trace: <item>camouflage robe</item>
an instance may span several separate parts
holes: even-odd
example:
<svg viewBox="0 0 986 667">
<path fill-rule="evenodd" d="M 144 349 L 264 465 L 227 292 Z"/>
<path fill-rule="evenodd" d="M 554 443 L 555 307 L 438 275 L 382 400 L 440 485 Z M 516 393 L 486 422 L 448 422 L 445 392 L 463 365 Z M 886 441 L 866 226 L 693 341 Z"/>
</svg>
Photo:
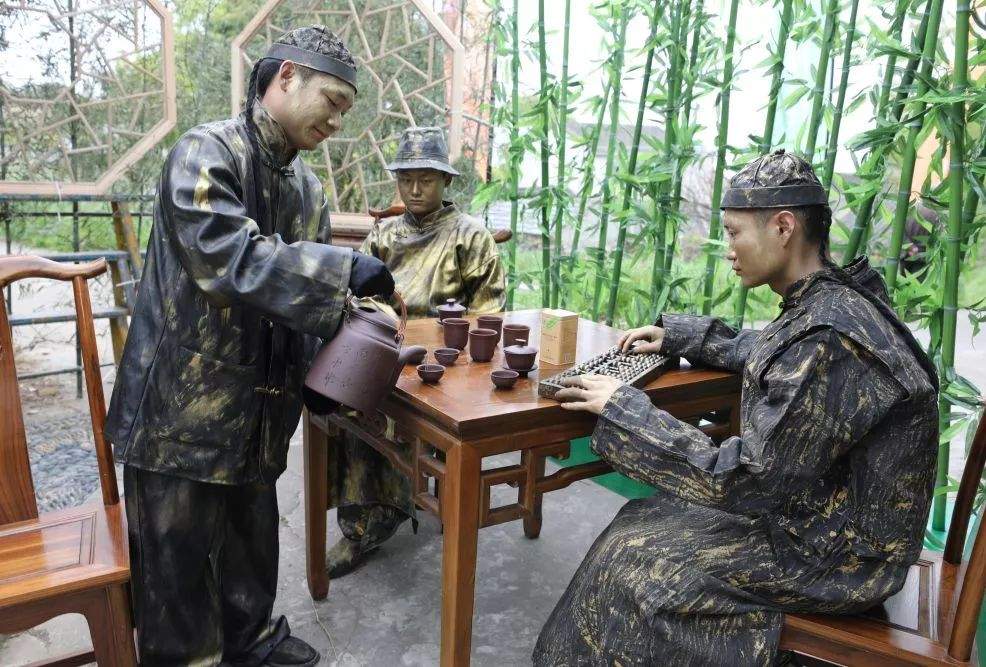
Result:
<svg viewBox="0 0 986 667">
<path fill-rule="evenodd" d="M 253 162 L 244 117 L 202 125 L 186 132 L 173 147 L 162 172 L 154 214 L 154 223 L 136 307 L 108 411 L 106 431 L 120 462 L 146 470 L 212 483 L 233 484 L 274 481 L 285 468 L 288 443 L 297 426 L 302 407 L 300 389 L 319 339 L 332 338 L 339 324 L 347 294 L 353 251 L 332 246 L 328 203 L 318 178 L 287 145 L 282 130 L 257 102 L 254 117 L 261 134 L 259 161 Z M 255 197 L 257 180 L 264 207 Z M 280 393 L 257 391 L 266 387 L 275 387 Z M 262 207 L 268 220 L 257 220 Z M 273 339 L 270 355 L 264 342 Z"/>
<path fill-rule="evenodd" d="M 783 302 L 781 315 L 762 332 L 734 331 L 713 318 L 665 314 L 663 351 L 703 364 L 743 373 L 740 434 L 716 446 L 701 431 L 654 407 L 643 393 L 630 387 L 619 388 L 605 407 L 593 436 L 593 449 L 622 473 L 658 488 L 653 497 L 629 502 L 593 545 L 541 633 L 534 654 L 534 665 L 767 665 L 776 659 L 784 611 L 851 613 L 862 611 L 898 591 L 920 552 L 933 484 L 937 446 L 937 379 L 932 366 L 908 332 L 873 293 L 836 271 L 824 270 L 792 286 Z M 859 279 L 875 277 L 865 264 L 853 266 Z"/>
<path fill-rule="evenodd" d="M 491 234 L 478 220 L 461 212 L 455 204 L 443 201 L 443 207 L 419 220 L 411 213 L 382 220 L 370 231 L 360 250 L 383 260 L 394 276 L 397 290 L 405 300 L 409 318 L 437 317 L 437 307 L 452 298 L 467 306 L 470 316 L 502 311 L 505 301 L 505 279 L 497 248 Z M 362 541 L 367 548 L 385 540 L 402 519 L 415 513 L 408 480 L 382 456 L 353 436 L 347 434 L 344 446 L 337 451 L 329 475 L 329 507 L 339 507 L 339 525 L 346 537 Z M 377 305 L 393 315 L 393 311 L 386 303 Z"/>
<path fill-rule="evenodd" d="M 301 415 L 301 385 L 318 338 L 331 338 L 340 322 L 352 261 L 352 251 L 327 245 L 331 236 L 327 201 L 318 180 L 289 146 L 283 131 L 257 102 L 253 117 L 259 133 L 256 156 L 248 136 L 245 116 L 199 126 L 186 132 L 171 149 L 160 179 L 148 255 L 131 326 L 110 403 L 106 432 L 124 469 L 134 609 L 141 665 L 261 664 L 273 648 L 290 633 L 286 619 L 270 617 L 277 587 L 279 518 L 274 482 L 285 468 L 288 444 Z"/>
</svg>

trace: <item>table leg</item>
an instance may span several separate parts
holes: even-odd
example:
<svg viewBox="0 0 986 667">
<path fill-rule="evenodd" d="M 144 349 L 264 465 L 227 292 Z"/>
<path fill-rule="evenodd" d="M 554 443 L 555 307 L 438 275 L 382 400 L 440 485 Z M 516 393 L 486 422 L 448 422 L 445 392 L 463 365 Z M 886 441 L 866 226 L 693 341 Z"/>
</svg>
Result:
<svg viewBox="0 0 986 667">
<path fill-rule="evenodd" d="M 522 453 L 521 463 L 526 472 L 526 480 L 519 489 L 522 505 L 530 509 L 530 514 L 523 517 L 523 525 L 525 536 L 531 539 L 535 539 L 539 536 L 542 525 L 542 502 L 543 494 L 535 491 L 537 479 L 544 476 L 546 459 L 545 455 L 525 449 Z"/>
<path fill-rule="evenodd" d="M 468 445 L 459 444 L 447 451 L 446 474 L 442 489 L 442 514 L 444 527 L 443 558 L 441 661 L 442 667 L 461 667 L 470 663 L 472 624 L 475 590 L 475 578 L 479 516 L 481 456 Z"/>
<path fill-rule="evenodd" d="M 434 495 L 439 504 L 441 501 L 441 482 L 438 478 L 434 478 Z M 437 450 L 436 453 L 436 458 L 444 464 L 446 461 L 445 451 Z M 444 524 L 439 524 L 439 532 L 444 534 Z"/>
<path fill-rule="evenodd" d="M 329 583 L 325 566 L 326 550 L 326 527 L 329 436 L 320 428 L 311 423 L 309 414 L 306 409 L 303 418 L 304 489 L 307 582 L 312 599 L 321 600 L 327 596 Z"/>
</svg>

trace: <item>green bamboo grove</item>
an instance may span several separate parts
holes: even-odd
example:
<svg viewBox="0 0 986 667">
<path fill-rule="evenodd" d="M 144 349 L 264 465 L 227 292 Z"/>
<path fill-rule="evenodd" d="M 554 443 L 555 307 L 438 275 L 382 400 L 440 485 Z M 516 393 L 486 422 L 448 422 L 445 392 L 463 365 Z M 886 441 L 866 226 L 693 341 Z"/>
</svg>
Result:
<svg viewBox="0 0 986 667">
<path fill-rule="evenodd" d="M 932 331 L 929 350 L 941 366 L 943 431 L 938 486 L 946 488 L 949 441 L 971 422 L 979 393 L 955 366 L 957 323 L 964 315 L 986 322 L 984 306 L 962 293 L 980 255 L 986 154 L 985 31 L 971 20 L 967 1 L 899 0 L 888 4 L 853 0 L 600 0 L 588 6 L 602 33 L 599 61 L 587 72 L 572 69 L 572 18 L 587 8 L 567 0 L 546 26 L 544 0 L 518 17 L 518 1 L 490 0 L 497 29 L 492 31 L 506 76 L 496 85 L 499 107 L 492 116 L 505 140 L 492 181 L 481 188 L 476 200 L 509 202 L 512 237 L 505 252 L 511 307 L 560 306 L 621 327 L 650 323 L 665 309 L 718 315 L 736 324 L 773 318 L 773 300 L 764 290 L 743 291 L 721 267 L 724 251 L 718 206 L 724 180 L 747 160 L 780 146 L 809 157 L 830 194 L 835 219 L 830 244 L 834 261 L 845 262 L 862 253 L 883 272 L 897 311 L 913 327 Z M 770 45 L 768 58 L 757 64 L 749 55 L 751 35 L 736 19 L 754 8 L 769 9 L 770 30 L 754 37 Z M 938 222 L 919 221 L 928 232 L 916 246 L 907 225 L 920 211 L 931 210 Z M 762 132 L 741 138 L 729 120 L 754 116 Z M 769 82 L 769 92 L 755 99 L 743 92 L 753 76 Z M 863 91 L 859 82 L 863 61 L 879 68 L 878 79 Z M 933 513 L 935 528 L 945 526 L 945 504 L 939 494 Z M 703 174 L 709 189 L 696 191 L 687 174 Z M 918 168 L 934 142 L 928 174 Z M 862 131 L 847 135 L 850 116 Z M 918 261 L 901 262 L 918 246 Z"/>
</svg>

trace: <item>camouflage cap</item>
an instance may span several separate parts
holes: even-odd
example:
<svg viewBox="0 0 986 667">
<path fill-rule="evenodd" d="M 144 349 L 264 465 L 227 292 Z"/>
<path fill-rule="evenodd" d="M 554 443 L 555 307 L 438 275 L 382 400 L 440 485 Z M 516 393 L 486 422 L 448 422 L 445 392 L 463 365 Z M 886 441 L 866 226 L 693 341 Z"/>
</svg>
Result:
<svg viewBox="0 0 986 667">
<path fill-rule="evenodd" d="M 797 155 L 786 153 L 784 149 L 778 149 L 751 162 L 733 177 L 721 200 L 720 208 L 768 208 L 791 207 L 828 204 L 827 195 L 809 163 Z"/>
<path fill-rule="evenodd" d="M 435 169 L 456 176 L 460 173 L 450 165 L 448 149 L 443 129 L 436 127 L 407 128 L 401 135 L 395 160 L 386 166 L 389 171 L 416 169 Z"/>
<path fill-rule="evenodd" d="M 339 37 L 325 26 L 316 24 L 286 32 L 271 45 L 263 59 L 288 60 L 321 72 L 335 76 L 356 88 L 356 63 L 351 53 Z"/>
</svg>

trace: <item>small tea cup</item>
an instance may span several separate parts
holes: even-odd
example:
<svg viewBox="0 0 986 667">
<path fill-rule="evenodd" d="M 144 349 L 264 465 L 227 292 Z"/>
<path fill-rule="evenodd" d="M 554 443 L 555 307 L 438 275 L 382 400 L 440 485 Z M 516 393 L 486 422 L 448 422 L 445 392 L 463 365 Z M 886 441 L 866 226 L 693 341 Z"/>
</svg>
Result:
<svg viewBox="0 0 986 667">
<path fill-rule="evenodd" d="M 502 316 L 492 315 L 482 315 L 477 318 L 477 326 L 480 328 L 494 330 L 497 334 L 497 343 L 499 343 L 501 339 L 503 320 Z"/>
<path fill-rule="evenodd" d="M 460 354 L 460 350 L 453 348 L 439 348 L 434 351 L 434 356 L 437 362 L 443 366 L 453 366 Z"/>
<path fill-rule="evenodd" d="M 502 341 L 503 347 L 507 347 L 519 344 L 518 341 L 528 341 L 530 336 L 530 327 L 526 325 L 508 323 L 502 325 Z"/>
<path fill-rule="evenodd" d="M 487 362 L 492 359 L 497 343 L 497 334 L 495 330 L 478 328 L 469 332 L 469 349 L 471 359 L 476 362 Z"/>
<path fill-rule="evenodd" d="M 491 380 L 497 389 L 508 389 L 513 387 L 519 376 L 519 372 L 512 370 L 496 370 L 491 372 Z"/>
<path fill-rule="evenodd" d="M 417 372 L 422 381 L 426 383 L 433 384 L 439 382 L 445 371 L 445 367 L 438 364 L 422 364 L 417 367 Z"/>
<path fill-rule="evenodd" d="M 469 334 L 470 322 L 466 319 L 449 317 L 442 320 L 444 345 L 448 348 L 454 348 L 460 350 L 465 349 L 469 339 Z"/>
</svg>

